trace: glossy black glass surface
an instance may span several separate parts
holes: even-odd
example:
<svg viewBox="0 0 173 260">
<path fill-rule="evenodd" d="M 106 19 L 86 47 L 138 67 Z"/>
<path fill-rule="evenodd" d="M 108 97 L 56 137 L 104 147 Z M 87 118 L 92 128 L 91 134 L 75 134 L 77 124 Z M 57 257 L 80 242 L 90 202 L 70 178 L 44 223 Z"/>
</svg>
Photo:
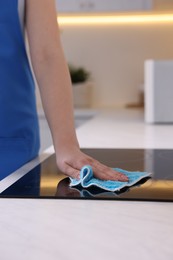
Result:
<svg viewBox="0 0 173 260">
<path fill-rule="evenodd" d="M 105 164 L 111 167 L 117 167 L 125 169 L 129 171 L 145 171 L 153 173 L 152 178 L 147 178 L 127 189 L 124 189 L 119 192 L 109 192 L 96 188 L 83 189 L 79 188 L 69 188 L 69 179 L 60 172 L 56 165 L 55 154 L 52 155 L 47 159 L 28 173 L 15 183 L 0 194 L 0 197 L 9 198 L 43 198 L 66 199 L 98 199 L 121 200 L 167 201 L 173 201 L 173 150 L 157 150 L 129 149 L 82 149 L 85 153 L 95 158 Z"/>
</svg>

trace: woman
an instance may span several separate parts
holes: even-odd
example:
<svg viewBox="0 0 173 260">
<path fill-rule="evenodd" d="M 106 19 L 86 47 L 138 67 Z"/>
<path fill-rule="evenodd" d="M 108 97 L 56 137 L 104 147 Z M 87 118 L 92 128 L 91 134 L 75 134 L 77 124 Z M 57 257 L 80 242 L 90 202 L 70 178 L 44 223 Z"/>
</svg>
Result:
<svg viewBox="0 0 173 260">
<path fill-rule="evenodd" d="M 61 44 L 56 11 L 54 0 L 1 0 L 0 3 L 0 177 L 1 179 L 24 164 L 38 155 L 39 147 L 39 135 L 38 120 L 36 110 L 34 87 L 34 83 L 25 48 L 23 25 L 26 29 L 30 50 L 31 61 L 36 79 L 37 79 L 45 113 L 47 119 L 51 130 L 54 145 L 56 153 L 57 165 L 65 174 L 74 178 L 79 178 L 80 168 L 86 164 L 90 164 L 93 168 L 95 177 L 103 179 L 127 181 L 127 177 L 120 173 L 116 172 L 80 151 L 79 145 L 76 136 L 73 115 L 72 90 L 70 78 L 67 64 L 65 60 Z M 24 21 L 20 14 L 25 10 Z"/>
</svg>

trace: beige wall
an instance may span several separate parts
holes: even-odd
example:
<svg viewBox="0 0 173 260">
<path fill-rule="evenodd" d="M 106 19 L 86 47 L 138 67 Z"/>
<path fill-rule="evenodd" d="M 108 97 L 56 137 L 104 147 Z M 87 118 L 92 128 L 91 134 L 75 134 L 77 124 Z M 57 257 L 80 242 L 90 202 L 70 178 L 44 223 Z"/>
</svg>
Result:
<svg viewBox="0 0 173 260">
<path fill-rule="evenodd" d="M 146 25 L 120 25 L 83 27 L 77 26 L 76 27 L 68 26 L 61 27 L 62 33 L 62 41 L 67 61 L 77 65 L 85 66 L 92 74 L 94 83 L 92 106 L 95 107 L 112 107 L 121 106 L 133 102 L 138 102 L 140 85 L 143 84 L 144 78 L 144 61 L 147 59 L 173 59 L 173 24 L 153 25 L 150 24 Z"/>
</svg>

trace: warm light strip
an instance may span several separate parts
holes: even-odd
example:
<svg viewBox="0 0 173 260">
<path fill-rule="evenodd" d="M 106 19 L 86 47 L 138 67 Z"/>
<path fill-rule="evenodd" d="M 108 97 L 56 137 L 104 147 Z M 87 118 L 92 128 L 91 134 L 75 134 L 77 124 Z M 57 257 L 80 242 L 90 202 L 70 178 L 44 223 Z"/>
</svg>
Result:
<svg viewBox="0 0 173 260">
<path fill-rule="evenodd" d="M 173 23 L 173 14 L 142 14 L 140 15 L 103 15 L 105 16 L 100 15 L 96 16 L 92 15 L 84 16 L 77 16 L 79 15 L 73 16 L 64 16 L 60 15 L 58 18 L 58 21 L 60 25 L 91 25 L 95 24 L 99 25 L 108 24 L 132 24 L 159 23 Z"/>
</svg>

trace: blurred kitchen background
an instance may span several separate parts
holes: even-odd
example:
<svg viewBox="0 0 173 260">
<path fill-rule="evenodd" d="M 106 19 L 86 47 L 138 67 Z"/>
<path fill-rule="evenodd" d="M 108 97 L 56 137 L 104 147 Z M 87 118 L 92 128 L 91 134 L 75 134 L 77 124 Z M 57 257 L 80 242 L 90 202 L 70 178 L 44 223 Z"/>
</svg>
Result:
<svg viewBox="0 0 173 260">
<path fill-rule="evenodd" d="M 164 87 L 169 98 L 173 99 L 173 82 L 172 78 L 173 60 L 173 0 L 56 0 L 57 13 L 63 47 L 67 62 L 76 69 L 77 77 L 80 77 L 81 70 L 89 73 L 89 78 L 83 79 L 84 82 L 73 84 L 74 96 L 74 108 L 76 127 L 83 123 L 91 117 L 101 109 L 113 109 L 126 107 L 130 109 L 136 108 L 145 109 L 146 103 L 148 102 L 145 120 L 153 123 L 156 121 L 162 122 L 162 118 L 154 114 L 156 111 L 157 101 L 153 99 L 158 96 L 155 92 L 157 88 L 155 82 L 165 82 L 160 94 L 163 100 L 162 92 Z M 41 136 L 45 141 L 41 148 L 42 151 L 52 143 L 46 120 L 45 119 L 38 90 L 37 91 L 37 104 L 41 127 Z M 163 70 L 164 81 L 159 78 Z M 170 123 L 173 121 L 172 114 L 169 122 L 169 118 L 165 119 Z M 167 109 L 171 110 L 171 103 Z"/>
</svg>

